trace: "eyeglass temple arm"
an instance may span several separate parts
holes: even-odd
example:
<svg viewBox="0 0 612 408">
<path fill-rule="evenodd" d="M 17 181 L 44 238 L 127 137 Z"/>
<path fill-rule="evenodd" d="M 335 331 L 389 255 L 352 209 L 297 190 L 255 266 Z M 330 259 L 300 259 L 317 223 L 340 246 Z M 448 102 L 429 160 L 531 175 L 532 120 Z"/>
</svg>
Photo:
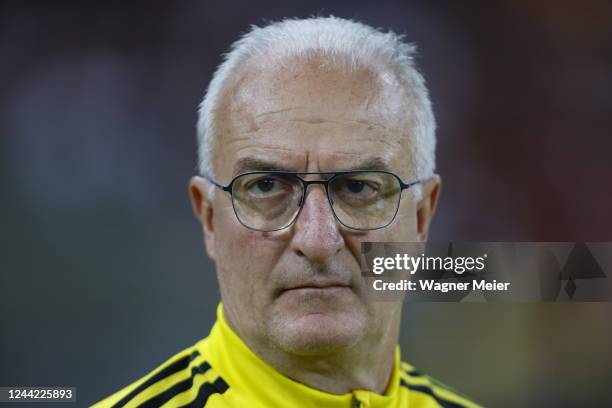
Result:
<svg viewBox="0 0 612 408">
<path fill-rule="evenodd" d="M 225 186 L 216 181 L 211 177 L 207 175 L 203 174 L 202 177 L 209 181 L 211 183 L 215 186 L 223 190 L 231 193 L 232 185 L 232 183 L 229 183 L 231 184 Z"/>
<path fill-rule="evenodd" d="M 400 180 L 401 186 L 401 190 L 404 190 L 409 188 L 413 186 L 422 182 L 421 180 L 417 180 L 412 182 L 406 183 Z"/>
</svg>

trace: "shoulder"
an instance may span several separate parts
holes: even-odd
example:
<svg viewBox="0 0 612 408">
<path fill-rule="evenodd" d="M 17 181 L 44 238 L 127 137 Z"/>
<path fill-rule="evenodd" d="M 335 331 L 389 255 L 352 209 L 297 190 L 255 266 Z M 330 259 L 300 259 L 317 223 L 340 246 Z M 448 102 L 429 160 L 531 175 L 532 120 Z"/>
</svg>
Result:
<svg viewBox="0 0 612 408">
<path fill-rule="evenodd" d="M 96 408 L 143 407 L 160 407 L 167 403 L 171 406 L 202 407 L 216 395 L 222 395 L 229 387 L 224 379 L 220 377 L 201 352 L 203 341 L 178 353 L 140 379 L 92 406 Z"/>
<path fill-rule="evenodd" d="M 415 369 L 413 366 L 405 362 L 401 362 L 400 367 L 400 386 L 408 396 L 409 405 L 421 407 L 468 408 L 476 408 L 481 406 L 473 402 L 464 396 L 447 386 Z"/>
</svg>

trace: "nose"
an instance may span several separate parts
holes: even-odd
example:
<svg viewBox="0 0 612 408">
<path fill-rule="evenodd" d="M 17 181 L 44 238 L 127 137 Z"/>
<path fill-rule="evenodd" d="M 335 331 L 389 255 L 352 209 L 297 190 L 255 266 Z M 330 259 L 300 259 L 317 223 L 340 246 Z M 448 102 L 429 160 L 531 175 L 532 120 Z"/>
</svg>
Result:
<svg viewBox="0 0 612 408">
<path fill-rule="evenodd" d="M 344 240 L 340 232 L 339 225 L 333 213 L 324 188 L 318 185 L 311 186 L 306 193 L 301 211 L 294 225 L 294 231 L 291 244 L 293 249 L 299 256 L 303 256 L 313 263 L 323 264 L 331 257 L 340 251 L 344 244 Z"/>
</svg>

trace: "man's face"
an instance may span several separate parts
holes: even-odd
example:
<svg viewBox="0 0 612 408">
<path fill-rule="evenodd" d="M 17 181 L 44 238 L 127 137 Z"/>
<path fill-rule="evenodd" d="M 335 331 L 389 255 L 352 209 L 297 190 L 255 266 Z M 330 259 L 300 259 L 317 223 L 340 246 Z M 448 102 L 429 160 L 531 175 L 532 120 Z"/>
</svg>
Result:
<svg viewBox="0 0 612 408">
<path fill-rule="evenodd" d="M 403 191 L 399 211 L 394 222 L 385 228 L 372 231 L 354 231 L 341 226 L 334 217 L 322 185 L 310 186 L 301 212 L 293 225 L 281 231 L 265 233 L 248 229 L 239 223 L 233 211 L 230 194 L 217 190 L 211 203 L 203 196 L 208 184 L 202 178 L 194 178 L 191 187 L 194 206 L 203 224 L 209 256 L 216 262 L 225 314 L 231 325 L 249 345 L 271 344 L 293 354 L 321 354 L 349 347 L 367 338 L 376 339 L 397 334 L 401 304 L 366 302 L 360 271 L 360 242 L 365 241 L 413 241 L 425 239 L 437 191 L 437 180 L 433 189 L 424 187 L 425 200 L 417 203 L 409 191 Z M 320 59 L 306 63 L 297 61 L 277 69 L 261 69 L 252 65 L 242 69 L 224 95 L 217 114 L 217 142 L 213 156 L 216 179 L 225 185 L 238 174 L 261 169 L 309 172 L 328 172 L 376 167 L 394 172 L 406 182 L 412 181 L 410 143 L 408 135 L 413 127 L 408 96 L 393 74 L 384 70 L 361 69 L 350 74 L 340 69 L 322 68 Z"/>
</svg>

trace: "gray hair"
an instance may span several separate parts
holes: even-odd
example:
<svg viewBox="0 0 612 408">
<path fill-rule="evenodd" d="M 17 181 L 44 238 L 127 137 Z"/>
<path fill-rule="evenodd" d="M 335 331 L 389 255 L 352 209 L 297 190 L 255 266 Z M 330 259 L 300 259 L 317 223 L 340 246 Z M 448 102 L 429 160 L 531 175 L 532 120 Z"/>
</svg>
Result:
<svg viewBox="0 0 612 408">
<path fill-rule="evenodd" d="M 233 44 L 214 74 L 207 91 L 200 105 L 197 126 L 198 148 L 198 166 L 200 173 L 214 177 L 211 158 L 215 134 L 215 115 L 224 87 L 228 84 L 231 77 L 242 65 L 258 56 L 265 56 L 266 65 L 280 64 L 292 57 L 308 57 L 314 55 L 324 55 L 333 64 L 351 68 L 367 65 L 381 64 L 392 70 L 406 86 L 412 101 L 411 105 L 415 125 L 411 147 L 415 177 L 422 180 L 432 175 L 435 169 L 435 120 L 425 81 L 414 64 L 415 45 L 405 42 L 402 37 L 390 31 L 386 33 L 359 22 L 330 16 L 326 17 L 303 19 L 287 19 L 262 27 L 252 26 L 250 31 L 245 34 Z"/>
</svg>

